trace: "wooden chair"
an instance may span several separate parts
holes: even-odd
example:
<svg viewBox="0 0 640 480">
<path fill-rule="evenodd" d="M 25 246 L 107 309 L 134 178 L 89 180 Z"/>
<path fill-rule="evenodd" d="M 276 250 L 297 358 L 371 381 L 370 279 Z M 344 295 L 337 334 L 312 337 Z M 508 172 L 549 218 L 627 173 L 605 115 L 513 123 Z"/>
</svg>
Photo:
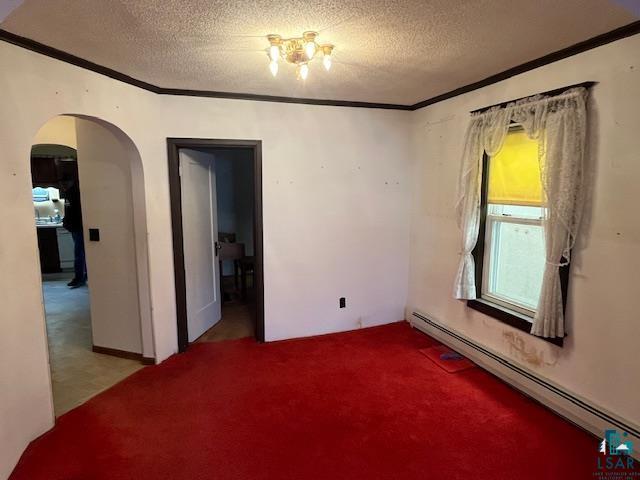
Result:
<svg viewBox="0 0 640 480">
<path fill-rule="evenodd" d="M 244 279 L 241 279 L 243 270 L 241 265 L 241 261 L 245 256 L 245 248 L 243 243 L 233 243 L 220 241 L 218 254 L 220 273 L 220 283 L 221 297 L 224 302 L 225 296 L 223 277 L 223 262 L 227 260 L 233 261 L 234 267 L 234 284 L 236 293 L 241 291 L 241 285 L 240 280 L 244 283 Z"/>
</svg>

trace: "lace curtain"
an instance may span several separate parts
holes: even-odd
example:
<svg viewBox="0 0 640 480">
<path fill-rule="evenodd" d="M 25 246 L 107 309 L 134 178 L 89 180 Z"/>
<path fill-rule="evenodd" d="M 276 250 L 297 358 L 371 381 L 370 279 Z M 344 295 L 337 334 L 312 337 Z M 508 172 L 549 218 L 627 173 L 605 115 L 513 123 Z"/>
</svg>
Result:
<svg viewBox="0 0 640 480">
<path fill-rule="evenodd" d="M 580 222 L 583 200 L 583 167 L 586 133 L 586 106 L 587 90 L 581 87 L 572 89 L 553 97 L 539 95 L 520 100 L 503 107 L 495 107 L 487 111 L 473 115 L 467 131 L 459 178 L 456 208 L 459 226 L 462 231 L 462 245 L 460 262 L 454 285 L 454 297 L 460 299 L 475 299 L 477 295 L 475 281 L 475 267 L 472 253 L 478 238 L 480 218 L 482 161 L 484 152 L 491 156 L 496 155 L 502 147 L 512 121 L 521 124 L 529 137 L 538 141 L 541 164 L 541 180 L 546 199 L 545 215 L 542 222 L 546 241 L 546 262 L 541 293 L 536 314 L 534 318 L 531 333 L 543 337 L 563 337 L 565 333 L 559 267 L 568 264 Z"/>
</svg>

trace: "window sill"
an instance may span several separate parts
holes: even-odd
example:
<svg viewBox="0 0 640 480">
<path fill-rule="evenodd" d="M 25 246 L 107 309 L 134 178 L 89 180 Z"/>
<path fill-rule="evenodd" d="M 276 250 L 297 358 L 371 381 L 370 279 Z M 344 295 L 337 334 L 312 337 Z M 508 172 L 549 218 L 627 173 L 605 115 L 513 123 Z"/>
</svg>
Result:
<svg viewBox="0 0 640 480">
<path fill-rule="evenodd" d="M 490 302 L 485 299 L 467 300 L 467 306 L 509 325 L 530 335 L 531 325 L 531 319 L 525 315 L 511 310 L 499 305 Z M 563 346 L 563 338 L 546 338 L 535 336 L 535 337 L 561 347 Z"/>
</svg>

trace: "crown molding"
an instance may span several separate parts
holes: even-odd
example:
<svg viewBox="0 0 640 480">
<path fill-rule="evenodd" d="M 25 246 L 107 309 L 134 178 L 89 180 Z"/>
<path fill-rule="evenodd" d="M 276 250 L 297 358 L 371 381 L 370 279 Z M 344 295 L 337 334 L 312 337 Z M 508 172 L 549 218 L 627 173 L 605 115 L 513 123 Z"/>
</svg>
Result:
<svg viewBox="0 0 640 480">
<path fill-rule="evenodd" d="M 416 110 L 499 82 L 515 76 L 601 46 L 640 33 L 640 20 L 627 25 L 594 37 L 528 62 L 522 64 L 481 80 L 417 103 L 411 106 L 411 110 Z"/>
<path fill-rule="evenodd" d="M 189 96 L 198 97 L 231 99 L 314 105 L 404 110 L 411 110 L 412 106 L 406 105 L 338 100 L 286 97 L 254 94 L 168 88 L 160 87 L 138 79 L 104 66 L 22 36 L 0 29 L 0 40 L 55 59 L 104 75 L 108 77 L 140 88 L 153 93 L 164 95 Z"/>
<path fill-rule="evenodd" d="M 313 105 L 414 111 L 493 84 L 540 67 L 640 33 L 640 20 L 605 33 L 509 69 L 481 80 L 419 102 L 412 105 L 305 98 L 264 95 L 256 94 L 170 88 L 160 87 L 138 79 L 28 38 L 0 29 L 0 40 L 61 61 L 71 64 L 160 95 L 189 96 L 207 98 L 216 98 Z"/>
<path fill-rule="evenodd" d="M 70 64 L 101 74 L 113 79 L 156 93 L 161 93 L 159 87 L 143 81 L 139 80 L 117 71 L 103 66 L 38 42 L 28 38 L 0 29 L 0 40 L 23 48 L 61 61 Z"/>
<path fill-rule="evenodd" d="M 196 90 L 165 88 L 160 88 L 158 94 L 180 96 L 189 96 L 209 98 L 217 98 L 246 100 L 283 103 L 291 103 L 313 105 L 368 108 L 399 110 L 412 110 L 412 106 L 408 105 L 381 103 L 322 99 L 277 96 L 243 93 L 223 92 L 203 90 Z"/>
</svg>

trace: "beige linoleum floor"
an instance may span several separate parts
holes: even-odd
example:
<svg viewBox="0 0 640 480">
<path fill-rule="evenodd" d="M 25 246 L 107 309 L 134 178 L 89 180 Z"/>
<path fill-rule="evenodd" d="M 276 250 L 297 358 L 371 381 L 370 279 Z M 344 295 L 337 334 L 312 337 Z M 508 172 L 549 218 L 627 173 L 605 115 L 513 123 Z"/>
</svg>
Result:
<svg viewBox="0 0 640 480">
<path fill-rule="evenodd" d="M 87 286 L 71 290 L 66 285 L 72 275 L 61 274 L 59 275 L 46 275 L 43 279 L 43 287 L 45 306 L 55 414 L 59 416 L 81 404 L 98 393 L 112 386 L 144 366 L 137 361 L 92 352 L 92 344 L 89 301 L 89 290 Z"/>
</svg>

